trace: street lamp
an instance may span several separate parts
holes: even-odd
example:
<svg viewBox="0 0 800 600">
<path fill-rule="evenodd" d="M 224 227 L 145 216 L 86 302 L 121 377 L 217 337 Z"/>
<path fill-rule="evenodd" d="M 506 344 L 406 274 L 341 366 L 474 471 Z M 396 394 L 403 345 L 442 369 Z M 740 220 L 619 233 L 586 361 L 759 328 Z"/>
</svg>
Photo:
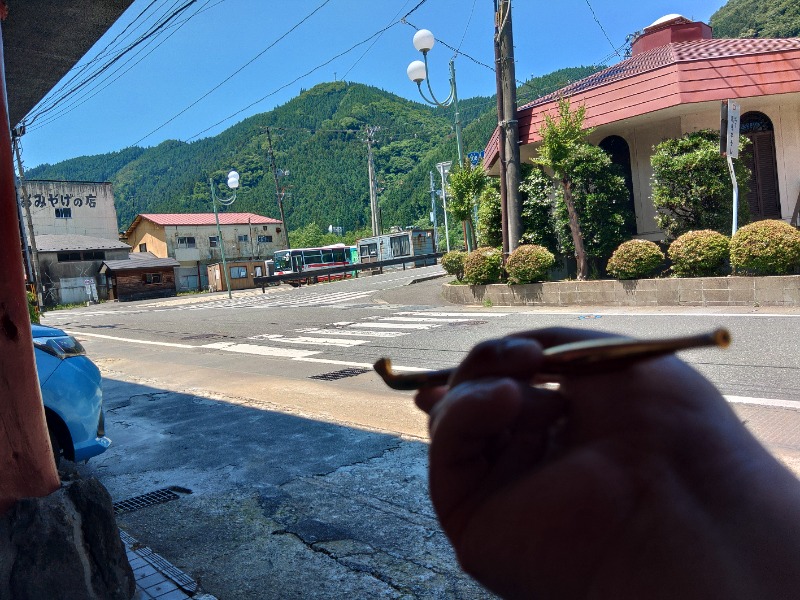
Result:
<svg viewBox="0 0 800 600">
<path fill-rule="evenodd" d="M 427 55 L 436 42 L 432 33 L 426 29 L 421 29 L 413 36 L 413 43 L 416 49 L 422 53 L 423 61 L 416 60 L 410 63 L 407 69 L 408 76 L 418 87 L 421 97 L 429 104 L 445 108 L 453 105 L 455 113 L 455 128 L 459 165 L 464 165 L 464 154 L 461 136 L 461 123 L 459 114 L 454 62 L 455 56 L 449 61 L 450 79 L 450 92 L 446 100 L 440 101 L 436 98 L 427 75 L 428 71 Z M 430 98 L 426 96 L 422 89 L 421 82 L 427 80 L 427 86 Z"/>
<path fill-rule="evenodd" d="M 227 184 L 229 188 L 233 190 L 233 195 L 226 199 L 217 199 L 215 185 L 212 177 L 210 181 L 212 201 L 216 224 L 218 235 L 218 241 L 220 245 L 224 276 L 228 293 L 229 299 L 232 299 L 230 281 L 227 269 L 227 265 L 224 247 L 224 242 L 222 237 L 217 207 L 217 202 L 225 206 L 230 206 L 236 199 L 236 190 L 239 186 L 239 174 L 235 171 L 231 171 L 228 175 Z"/>
<path fill-rule="evenodd" d="M 433 92 L 430 81 L 427 77 L 428 71 L 427 55 L 436 42 L 432 33 L 426 29 L 421 29 L 413 36 L 413 43 L 416 49 L 422 53 L 423 61 L 412 61 L 407 68 L 407 75 L 413 82 L 417 84 L 420 95 L 428 104 L 441 107 L 453 106 L 455 114 L 455 129 L 459 167 L 464 168 L 464 154 L 461 130 L 461 123 L 459 113 L 454 61 L 455 55 L 449 60 L 450 80 L 450 93 L 445 100 L 439 101 Z M 467 248 L 471 250 L 470 238 L 467 233 L 467 223 L 463 222 L 465 242 Z M 421 85 L 426 80 L 430 99 L 425 94 Z M 444 172 L 439 168 L 442 175 L 444 189 Z M 449 251 L 449 238 L 447 238 L 448 244 Z M 447 214 L 445 209 L 445 219 Z"/>
</svg>

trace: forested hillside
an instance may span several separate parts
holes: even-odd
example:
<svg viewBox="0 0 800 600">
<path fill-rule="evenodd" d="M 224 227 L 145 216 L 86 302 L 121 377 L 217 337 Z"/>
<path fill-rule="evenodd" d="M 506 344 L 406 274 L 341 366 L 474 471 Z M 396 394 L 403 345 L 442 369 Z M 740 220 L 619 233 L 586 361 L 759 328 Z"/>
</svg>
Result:
<svg viewBox="0 0 800 600">
<path fill-rule="evenodd" d="M 800 2 L 796 0 L 731 0 L 721 8 L 711 17 L 709 24 L 713 27 L 714 38 L 783 38 L 800 36 Z"/>
<path fill-rule="evenodd" d="M 457 158 L 452 109 L 429 107 L 362 84 L 337 82 L 318 85 L 274 110 L 248 118 L 216 136 L 190 143 L 168 140 L 153 148 L 131 148 L 108 154 L 76 158 L 53 165 L 42 165 L 26 172 L 28 179 L 59 179 L 77 181 L 112 181 L 120 229 L 125 229 L 140 212 L 211 212 L 209 177 L 222 184 L 229 169 L 239 170 L 242 186 L 230 210 L 255 212 L 278 218 L 275 184 L 268 162 L 268 127 L 278 168 L 291 173 L 280 181 L 287 189 L 284 206 L 290 231 L 313 222 L 325 228 L 330 224 L 352 231 L 369 224 L 369 188 L 367 162 L 366 127 L 376 127 L 374 150 L 383 227 L 426 222 L 430 208 L 429 173 L 438 162 Z M 482 151 L 496 125 L 496 100 L 492 97 L 464 99 L 459 104 L 465 150 Z M 519 91 L 520 104 L 595 72 L 601 67 L 582 67 L 562 70 L 527 82 Z M 229 196 L 227 189 L 220 188 L 220 194 Z"/>
</svg>

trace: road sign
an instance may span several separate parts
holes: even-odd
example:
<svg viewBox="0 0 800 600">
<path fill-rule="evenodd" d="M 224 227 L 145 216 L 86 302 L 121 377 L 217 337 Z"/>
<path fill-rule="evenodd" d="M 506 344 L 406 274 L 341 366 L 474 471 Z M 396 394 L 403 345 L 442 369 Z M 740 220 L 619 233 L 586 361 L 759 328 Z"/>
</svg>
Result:
<svg viewBox="0 0 800 600">
<path fill-rule="evenodd" d="M 484 158 L 485 152 L 481 151 L 479 152 L 469 152 L 468 157 L 472 165 L 472 166 L 476 166 Z"/>
<path fill-rule="evenodd" d="M 722 154 L 731 158 L 738 158 L 740 126 L 740 104 L 734 100 L 727 100 L 722 101 L 721 112 L 720 137 L 720 149 Z"/>
</svg>

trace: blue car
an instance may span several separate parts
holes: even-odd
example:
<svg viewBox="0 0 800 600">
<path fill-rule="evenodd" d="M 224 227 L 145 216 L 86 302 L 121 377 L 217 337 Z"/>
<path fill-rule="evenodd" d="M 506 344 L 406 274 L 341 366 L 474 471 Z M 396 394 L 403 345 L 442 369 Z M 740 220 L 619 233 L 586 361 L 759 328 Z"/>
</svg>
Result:
<svg viewBox="0 0 800 600">
<path fill-rule="evenodd" d="M 101 375 L 98 368 L 85 354 L 85 350 L 77 340 L 59 329 L 33 324 L 32 331 L 35 357 L 48 428 L 57 466 L 62 456 L 74 462 L 85 461 L 105 451 L 111 445 L 111 440 L 105 436 L 102 403 Z"/>
</svg>

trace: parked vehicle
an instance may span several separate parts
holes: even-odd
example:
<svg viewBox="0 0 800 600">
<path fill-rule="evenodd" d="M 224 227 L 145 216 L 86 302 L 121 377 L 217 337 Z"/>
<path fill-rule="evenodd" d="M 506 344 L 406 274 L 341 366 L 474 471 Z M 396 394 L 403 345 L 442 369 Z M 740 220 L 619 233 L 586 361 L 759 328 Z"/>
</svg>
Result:
<svg viewBox="0 0 800 600">
<path fill-rule="evenodd" d="M 411 257 L 435 253 L 433 230 L 429 229 L 411 229 L 360 239 L 357 243 L 361 263 L 377 262 L 406 257 Z M 415 266 L 425 266 L 425 261 L 414 261 Z"/>
<path fill-rule="evenodd" d="M 62 456 L 74 462 L 85 461 L 105 451 L 111 445 L 111 440 L 105 436 L 102 403 L 101 375 L 95 364 L 88 358 L 82 345 L 73 337 L 58 329 L 33 324 L 32 330 L 35 358 L 51 443 L 57 466 Z"/>
<path fill-rule="evenodd" d="M 337 244 L 328 246 L 313 248 L 300 248 L 276 251 L 274 255 L 274 275 L 284 275 L 311 272 L 310 278 L 288 282 L 296 287 L 302 283 L 308 283 L 346 278 L 354 276 L 352 272 L 334 275 L 314 276 L 312 271 L 352 264 L 357 261 L 357 254 L 354 248 L 343 244 Z"/>
</svg>

